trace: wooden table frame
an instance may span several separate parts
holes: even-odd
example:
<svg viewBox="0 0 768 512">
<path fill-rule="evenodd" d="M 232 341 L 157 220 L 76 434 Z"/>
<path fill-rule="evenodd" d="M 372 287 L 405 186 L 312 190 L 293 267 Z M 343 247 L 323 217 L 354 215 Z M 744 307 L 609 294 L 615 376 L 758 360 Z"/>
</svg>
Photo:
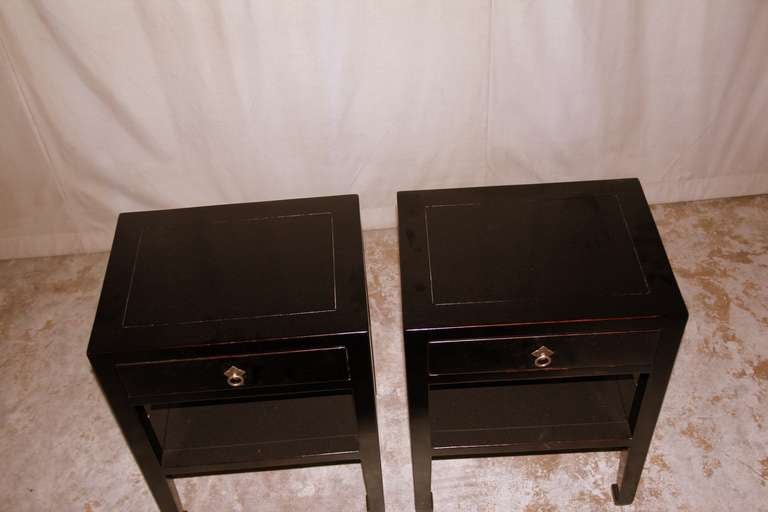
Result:
<svg viewBox="0 0 768 512">
<path fill-rule="evenodd" d="M 404 335 L 415 501 L 417 511 L 432 511 L 432 459 L 582 451 L 617 450 L 621 453 L 617 482 L 611 487 L 615 504 L 624 505 L 633 501 L 687 319 L 686 310 L 638 180 L 609 180 L 576 183 L 403 192 L 398 197 Z M 540 239 L 549 250 L 566 251 L 560 261 L 565 261 L 571 248 L 576 250 L 575 260 L 584 275 L 571 276 L 572 269 L 553 268 L 546 253 L 520 254 Z M 485 280 L 484 267 L 508 271 L 512 285 Z M 610 214 L 616 216 L 592 229 L 587 220 Z M 595 275 L 595 288 L 582 294 L 578 287 Z M 542 234 L 534 225 L 542 221 L 554 231 Z M 584 220 L 557 222 L 564 215 L 583 216 Z M 554 354 L 536 363 L 542 347 L 548 354 L 554 346 Z"/>
<path fill-rule="evenodd" d="M 326 464 L 361 463 L 368 511 L 383 512 L 384 502 L 373 369 L 358 201 L 355 195 L 122 214 L 119 220 L 87 354 L 108 403 L 161 512 L 179 512 L 183 509 L 172 478 Z"/>
</svg>

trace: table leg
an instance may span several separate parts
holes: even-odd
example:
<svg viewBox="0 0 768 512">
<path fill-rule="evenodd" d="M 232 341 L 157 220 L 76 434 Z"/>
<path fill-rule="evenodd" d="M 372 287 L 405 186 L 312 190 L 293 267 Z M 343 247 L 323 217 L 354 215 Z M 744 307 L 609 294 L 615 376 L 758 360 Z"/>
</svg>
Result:
<svg viewBox="0 0 768 512">
<path fill-rule="evenodd" d="M 684 325 L 678 325 L 662 330 L 652 372 L 642 393 L 642 400 L 639 406 L 634 428 L 632 443 L 630 447 L 622 452 L 620 460 L 617 483 L 612 486 L 613 501 L 617 505 L 627 505 L 633 503 L 655 427 L 671 375 L 674 362 L 684 329 Z"/>
<path fill-rule="evenodd" d="M 155 500 L 160 512 L 183 512 L 179 497 L 172 479 L 166 478 L 159 461 L 159 448 L 156 444 L 148 419 L 144 411 L 131 405 L 128 400 L 111 364 L 93 362 L 93 367 L 100 385 L 129 447 Z"/>
<path fill-rule="evenodd" d="M 432 453 L 430 424 L 429 419 L 426 344 L 424 340 L 407 338 L 405 344 L 406 374 L 407 380 L 413 476 L 415 507 L 417 512 L 430 512 L 433 508 L 433 502 L 431 490 L 431 473 Z"/>
<path fill-rule="evenodd" d="M 367 509 L 372 512 L 384 512 L 385 508 L 384 499 L 379 438 L 377 420 L 375 393 L 375 380 L 373 372 L 373 360 L 369 338 L 366 336 L 349 345 L 350 364 L 352 375 L 353 391 L 358 427 L 358 440 L 362 472 L 367 494 L 366 499 Z"/>
</svg>

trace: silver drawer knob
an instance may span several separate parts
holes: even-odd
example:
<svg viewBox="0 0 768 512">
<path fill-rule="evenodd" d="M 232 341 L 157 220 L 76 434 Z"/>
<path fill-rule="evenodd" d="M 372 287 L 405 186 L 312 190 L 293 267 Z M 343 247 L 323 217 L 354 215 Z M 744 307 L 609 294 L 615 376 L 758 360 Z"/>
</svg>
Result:
<svg viewBox="0 0 768 512">
<path fill-rule="evenodd" d="M 535 358 L 534 363 L 536 367 L 542 368 L 546 367 L 550 365 L 552 361 L 551 356 L 555 353 L 547 347 L 543 345 L 530 354 Z"/>
<path fill-rule="evenodd" d="M 228 385 L 232 387 L 238 387 L 242 386 L 245 382 L 245 377 L 246 371 L 236 367 L 237 366 L 231 366 L 224 372 L 224 376 L 226 376 Z"/>
</svg>

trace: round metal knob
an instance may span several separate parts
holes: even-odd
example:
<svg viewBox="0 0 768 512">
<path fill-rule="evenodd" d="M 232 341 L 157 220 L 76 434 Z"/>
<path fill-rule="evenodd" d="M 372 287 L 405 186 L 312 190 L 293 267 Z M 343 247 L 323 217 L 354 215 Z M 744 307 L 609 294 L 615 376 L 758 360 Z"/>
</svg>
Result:
<svg viewBox="0 0 768 512">
<path fill-rule="evenodd" d="M 535 357 L 534 364 L 536 367 L 543 368 L 548 366 L 551 364 L 552 360 L 551 356 L 555 353 L 547 347 L 543 345 L 530 354 Z"/>
<path fill-rule="evenodd" d="M 231 366 L 224 372 L 224 376 L 226 376 L 228 385 L 232 387 L 238 387 L 242 386 L 245 382 L 245 377 L 246 371 L 243 370 L 235 366 Z"/>
</svg>

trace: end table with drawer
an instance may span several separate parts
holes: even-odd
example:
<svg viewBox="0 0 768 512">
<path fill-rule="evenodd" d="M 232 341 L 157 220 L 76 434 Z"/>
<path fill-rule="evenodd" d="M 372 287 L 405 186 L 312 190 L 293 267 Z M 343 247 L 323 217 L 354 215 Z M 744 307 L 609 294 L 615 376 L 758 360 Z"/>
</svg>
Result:
<svg viewBox="0 0 768 512">
<path fill-rule="evenodd" d="M 632 503 L 687 319 L 687 312 L 639 182 L 631 179 L 570 183 L 402 192 L 398 194 L 399 233 L 404 329 L 414 484 L 417 510 L 432 510 L 432 459 L 573 451 L 620 450 L 618 482 L 611 488 L 616 505 Z"/>
<path fill-rule="evenodd" d="M 360 220 L 357 196 L 332 197 L 229 205 L 121 214 L 118 223 L 88 350 L 94 372 L 160 510 L 177 512 L 183 509 L 173 483 L 175 477 L 338 463 L 361 463 L 369 511 L 384 511 L 384 505 Z"/>
</svg>

